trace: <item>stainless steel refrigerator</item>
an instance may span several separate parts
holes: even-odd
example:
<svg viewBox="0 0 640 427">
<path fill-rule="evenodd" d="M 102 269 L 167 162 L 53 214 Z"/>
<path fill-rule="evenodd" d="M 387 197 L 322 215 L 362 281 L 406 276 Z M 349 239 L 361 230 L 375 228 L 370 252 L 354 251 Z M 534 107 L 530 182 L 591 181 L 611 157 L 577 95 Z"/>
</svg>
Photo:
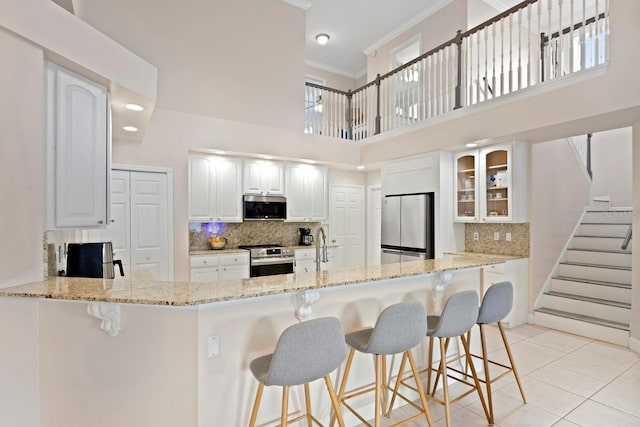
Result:
<svg viewBox="0 0 640 427">
<path fill-rule="evenodd" d="M 385 196 L 382 203 L 381 258 L 382 264 L 412 261 L 434 258 L 434 193 L 421 193 L 419 194 L 393 195 Z"/>
</svg>

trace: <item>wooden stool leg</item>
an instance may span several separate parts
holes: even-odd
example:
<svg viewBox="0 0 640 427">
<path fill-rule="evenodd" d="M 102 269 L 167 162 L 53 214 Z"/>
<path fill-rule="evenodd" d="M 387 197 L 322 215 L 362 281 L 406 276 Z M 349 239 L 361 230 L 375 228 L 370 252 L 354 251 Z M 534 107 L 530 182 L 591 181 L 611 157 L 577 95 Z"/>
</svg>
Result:
<svg viewBox="0 0 640 427">
<path fill-rule="evenodd" d="M 429 393 L 431 382 L 431 376 L 433 360 L 433 353 L 434 339 L 433 337 L 429 337 L 429 351 L 428 358 L 427 375 L 426 392 Z"/>
<path fill-rule="evenodd" d="M 250 420 L 249 427 L 254 427 L 255 425 L 257 415 L 259 406 L 260 404 L 262 393 L 264 388 L 264 384 L 260 383 L 259 383 L 253 408 Z"/>
<path fill-rule="evenodd" d="M 388 416 L 390 416 L 392 412 L 395 401 L 398 391 L 402 378 L 401 379 L 407 359 L 407 351 L 403 355 L 399 369 L 398 374 L 390 403 L 387 412 Z"/>
<path fill-rule="evenodd" d="M 441 373 L 441 369 L 438 369 L 440 370 L 436 373 L 436 377 L 434 383 L 434 384 L 431 395 L 434 396 L 438 385 Z M 450 338 L 446 338 L 445 341 L 444 350 L 444 354 L 441 354 L 441 362 L 444 357 L 446 360 L 446 355 L 450 341 Z M 446 380 L 446 370 L 444 370 L 442 375 L 443 375 Z"/>
<path fill-rule="evenodd" d="M 445 412 L 446 424 L 447 427 L 451 427 L 451 421 L 449 400 L 448 387 L 448 383 L 446 373 L 447 373 L 446 358 L 445 342 L 443 338 L 439 338 L 441 356 L 440 359 L 440 373 L 443 378 L 443 387 Z M 434 394 L 435 392 L 435 384 L 434 386 Z"/>
<path fill-rule="evenodd" d="M 491 424 L 491 418 L 489 414 L 480 384 L 475 367 L 471 358 L 471 355 L 469 345 L 464 335 L 460 336 L 465 350 L 465 354 L 471 369 L 472 374 L 474 381 L 475 387 L 479 396 L 482 405 L 487 421 Z"/>
<path fill-rule="evenodd" d="M 348 357 L 340 387 L 337 399 L 339 404 L 341 404 L 344 396 L 347 381 L 351 366 L 355 353 L 355 349 L 351 347 Z M 332 414 L 330 422 L 330 427 L 334 426 L 336 418 L 335 419 L 335 414 Z"/>
<path fill-rule="evenodd" d="M 345 426 L 343 418 L 340 409 L 340 404 L 335 394 L 333 387 L 332 387 L 330 378 L 328 375 L 324 377 L 326 386 L 328 390 L 332 404 L 335 416 L 337 420 L 340 427 L 344 427 Z"/>
<path fill-rule="evenodd" d="M 305 382 L 304 387 L 305 397 L 306 413 L 306 417 L 308 425 L 308 427 L 313 427 L 312 416 L 311 404 L 310 399 L 309 384 Z"/>
<path fill-rule="evenodd" d="M 405 357 L 408 357 L 415 381 L 426 418 L 429 426 L 433 427 L 433 423 L 430 412 L 423 389 L 421 383 L 419 376 L 411 350 L 407 350 L 404 354 L 400 372 L 402 372 L 402 369 L 404 366 Z M 397 390 L 398 382 L 396 385 L 396 392 Z M 395 396 L 395 390 L 394 392 L 394 398 Z"/>
<path fill-rule="evenodd" d="M 489 424 L 494 424 L 495 421 L 494 414 L 492 396 L 492 389 L 491 378 L 489 368 L 489 363 L 486 345 L 486 338 L 484 329 L 485 325 L 481 324 L 480 323 L 479 327 L 483 361 L 487 399 L 489 415 Z"/>
<path fill-rule="evenodd" d="M 387 399 L 388 395 L 387 390 L 388 390 L 387 385 L 387 378 L 386 359 L 386 355 L 381 355 L 382 365 L 381 372 L 381 376 L 382 410 L 385 415 L 386 413 L 387 403 Z"/>
<path fill-rule="evenodd" d="M 498 322 L 498 327 L 502 337 L 503 342 L 505 346 L 510 363 L 510 365 L 517 383 L 524 403 L 526 403 L 526 400 L 522 385 L 521 384 L 519 375 L 517 371 L 508 341 L 501 322 Z"/>
<path fill-rule="evenodd" d="M 380 406 L 381 372 L 381 355 L 376 354 L 374 357 L 375 371 L 375 416 L 374 427 L 380 427 Z"/>
<path fill-rule="evenodd" d="M 288 408 L 288 401 L 289 389 L 288 385 L 283 387 L 282 402 L 281 424 L 281 427 L 286 427 L 288 424 L 287 420 Z"/>
</svg>

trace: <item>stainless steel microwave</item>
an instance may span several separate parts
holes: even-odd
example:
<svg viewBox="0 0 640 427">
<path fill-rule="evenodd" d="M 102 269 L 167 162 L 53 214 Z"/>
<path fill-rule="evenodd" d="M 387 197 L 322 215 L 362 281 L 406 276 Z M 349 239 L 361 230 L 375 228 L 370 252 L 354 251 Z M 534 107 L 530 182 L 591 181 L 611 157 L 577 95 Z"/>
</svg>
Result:
<svg viewBox="0 0 640 427">
<path fill-rule="evenodd" d="M 245 221 L 264 220 L 282 221 L 286 219 L 286 198 L 281 196 L 263 196 L 245 195 L 243 198 L 243 217 Z"/>
</svg>

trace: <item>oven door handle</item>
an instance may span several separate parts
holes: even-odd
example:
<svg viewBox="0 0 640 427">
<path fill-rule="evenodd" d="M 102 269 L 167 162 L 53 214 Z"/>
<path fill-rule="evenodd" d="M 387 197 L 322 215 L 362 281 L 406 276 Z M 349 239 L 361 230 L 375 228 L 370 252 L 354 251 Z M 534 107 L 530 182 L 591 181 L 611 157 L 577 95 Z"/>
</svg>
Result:
<svg viewBox="0 0 640 427">
<path fill-rule="evenodd" d="M 251 266 L 267 265 L 288 264 L 293 264 L 295 258 L 291 257 L 270 257 L 272 258 L 254 259 L 251 260 Z"/>
</svg>

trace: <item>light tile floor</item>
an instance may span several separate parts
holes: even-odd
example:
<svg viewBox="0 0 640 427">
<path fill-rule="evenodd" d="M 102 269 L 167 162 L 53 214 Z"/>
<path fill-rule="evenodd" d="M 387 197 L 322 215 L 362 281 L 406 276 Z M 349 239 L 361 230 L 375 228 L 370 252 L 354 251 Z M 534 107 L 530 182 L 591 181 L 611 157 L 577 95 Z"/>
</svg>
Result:
<svg viewBox="0 0 640 427">
<path fill-rule="evenodd" d="M 521 378 L 528 404 L 523 404 L 518 388 L 510 373 L 495 383 L 493 395 L 496 427 L 541 427 L 548 426 L 567 427 L 571 426 L 602 427 L 640 426 L 640 355 L 628 349 L 594 340 L 532 325 L 524 325 L 507 331 L 507 335 Z M 470 427 L 487 425 L 480 402 L 476 395 L 470 395 L 452 407 L 452 422 L 453 426 Z M 503 362 L 507 359 L 497 327 L 487 327 L 488 348 L 492 359 Z M 429 400 L 429 404 L 435 425 L 439 427 L 445 425 L 444 410 L 439 404 Z M 381 426 L 390 426 L 414 410 L 408 405 L 394 410 L 391 419 L 384 419 Z M 426 420 L 417 420 L 407 426 L 426 426 Z M 455 383 L 451 388 L 454 394 L 456 387 Z"/>
</svg>

